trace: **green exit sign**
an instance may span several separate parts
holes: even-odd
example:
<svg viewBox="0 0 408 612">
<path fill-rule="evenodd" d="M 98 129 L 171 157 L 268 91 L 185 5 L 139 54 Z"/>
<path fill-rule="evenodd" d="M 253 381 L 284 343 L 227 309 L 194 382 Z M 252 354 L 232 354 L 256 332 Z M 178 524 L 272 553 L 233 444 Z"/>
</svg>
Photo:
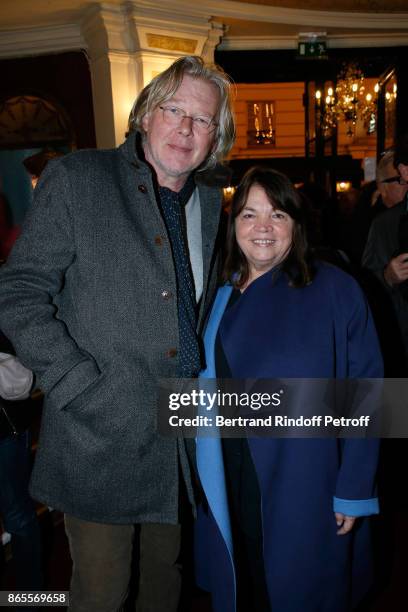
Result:
<svg viewBox="0 0 408 612">
<path fill-rule="evenodd" d="M 327 59 L 327 47 L 326 42 L 322 41 L 304 41 L 298 43 L 298 55 L 300 58 L 311 59 Z"/>
</svg>

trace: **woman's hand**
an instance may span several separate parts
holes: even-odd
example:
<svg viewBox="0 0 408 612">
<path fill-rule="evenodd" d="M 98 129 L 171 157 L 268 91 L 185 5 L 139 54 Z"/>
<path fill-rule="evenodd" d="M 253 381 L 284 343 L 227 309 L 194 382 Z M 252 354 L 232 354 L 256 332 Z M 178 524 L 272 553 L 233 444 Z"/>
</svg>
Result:
<svg viewBox="0 0 408 612">
<path fill-rule="evenodd" d="M 344 535 L 350 532 L 354 525 L 356 518 L 354 517 L 347 516 L 340 512 L 336 512 L 335 515 L 336 523 L 339 528 L 336 535 Z"/>
</svg>

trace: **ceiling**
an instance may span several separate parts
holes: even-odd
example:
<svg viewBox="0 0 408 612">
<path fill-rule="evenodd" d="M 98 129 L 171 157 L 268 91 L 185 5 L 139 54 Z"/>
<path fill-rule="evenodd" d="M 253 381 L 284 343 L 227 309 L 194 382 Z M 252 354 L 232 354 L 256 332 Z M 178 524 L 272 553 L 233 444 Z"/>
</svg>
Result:
<svg viewBox="0 0 408 612">
<path fill-rule="evenodd" d="M 225 24 L 228 28 L 221 47 L 227 50 L 239 48 L 268 48 L 270 40 L 276 39 L 277 48 L 285 48 L 283 40 L 288 40 L 291 45 L 300 32 L 327 32 L 328 37 L 332 36 L 338 46 L 342 44 L 337 41 L 351 32 L 354 39 L 379 34 L 384 46 L 394 37 L 394 45 L 407 43 L 408 0 L 233 0 L 201 0 L 200 9 L 203 13 L 215 16 L 216 21 Z M 0 30 L 11 32 L 13 36 L 18 34 L 19 30 L 66 24 L 78 24 L 82 21 L 84 13 L 93 6 L 105 3 L 101 0 L 0 0 Z M 194 13 L 194 3 L 184 0 L 133 0 L 134 7 L 143 13 L 145 8 L 155 10 L 156 6 L 164 10 L 168 7 L 191 7 Z M 106 6 L 125 6 L 132 3 L 125 0 L 107 0 Z M 355 21 L 349 18 L 350 11 L 364 13 Z M 324 11 L 326 18 L 313 20 L 320 14 L 306 11 Z M 385 18 L 388 25 L 390 17 L 395 22 L 390 27 L 382 23 Z M 401 16 L 392 17 L 392 13 L 397 13 Z M 382 13 L 388 13 L 388 17 L 382 17 Z M 348 14 L 341 17 L 342 10 Z M 373 44 L 371 38 L 366 44 Z M 397 40 L 399 31 L 402 36 Z"/>
<path fill-rule="evenodd" d="M 96 0 L 0 0 L 0 28 L 3 29 L 23 27 L 27 27 L 31 25 L 35 25 L 39 26 L 66 23 L 75 23 L 79 18 L 83 10 L 92 5 L 102 3 Z M 115 5 L 122 5 L 124 0 L 109 0 L 108 4 Z"/>
<path fill-rule="evenodd" d="M 228 37 L 235 36 L 239 37 L 246 36 L 254 37 L 283 36 L 297 36 L 299 32 L 308 31 L 320 32 L 322 29 L 330 35 L 338 35 L 345 32 L 344 28 L 338 27 L 323 27 L 320 25 L 308 25 L 307 27 L 291 24 L 286 24 L 256 21 L 248 21 L 230 18 L 224 18 L 223 22 L 228 28 Z M 363 35 L 367 33 L 367 29 L 352 28 L 355 35 Z M 372 28 L 369 33 L 382 33 L 383 31 Z"/>
<path fill-rule="evenodd" d="M 18 28 L 36 25 L 46 25 L 77 22 L 83 10 L 92 5 L 99 4 L 98 0 L 0 0 L 0 29 Z M 340 11 L 369 12 L 373 13 L 384 12 L 390 13 L 395 12 L 408 13 L 408 5 L 407 0 L 245 0 L 246 4 L 252 4 L 293 9 L 333 11 Z M 108 0 L 108 4 L 115 5 L 123 5 L 125 0 Z M 165 5 L 162 0 L 158 3 L 163 9 Z M 244 2 L 244 0 L 236 0 L 232 4 Z"/>
<path fill-rule="evenodd" d="M 339 11 L 372 12 L 408 12 L 408 5 L 407 0 L 301 0 L 237 0 L 240 2 L 245 2 L 251 4 L 258 4 L 286 8 L 310 10 Z"/>
</svg>

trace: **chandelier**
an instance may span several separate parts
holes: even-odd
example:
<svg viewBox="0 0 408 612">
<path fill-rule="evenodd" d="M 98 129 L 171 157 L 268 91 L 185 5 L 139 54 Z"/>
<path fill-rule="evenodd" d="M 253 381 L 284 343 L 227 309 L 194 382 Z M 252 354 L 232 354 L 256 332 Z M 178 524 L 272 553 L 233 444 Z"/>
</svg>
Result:
<svg viewBox="0 0 408 612">
<path fill-rule="evenodd" d="M 318 120 L 324 133 L 332 133 L 340 121 L 345 123 L 347 136 L 352 137 L 355 133 L 357 121 L 361 119 L 368 134 L 374 132 L 376 128 L 376 117 L 379 86 L 377 82 L 372 92 L 367 91 L 363 72 L 356 64 L 352 63 L 344 66 L 337 77 L 337 84 L 334 88 L 329 86 L 323 94 L 319 89 L 315 92 Z"/>
</svg>

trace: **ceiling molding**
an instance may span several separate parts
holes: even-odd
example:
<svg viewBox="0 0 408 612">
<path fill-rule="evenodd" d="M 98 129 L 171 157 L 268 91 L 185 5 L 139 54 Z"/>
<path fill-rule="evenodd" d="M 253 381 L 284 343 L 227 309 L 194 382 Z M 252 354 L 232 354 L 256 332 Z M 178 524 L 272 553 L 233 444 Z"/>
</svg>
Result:
<svg viewBox="0 0 408 612">
<path fill-rule="evenodd" d="M 22 29 L 11 29 L 0 31 L 0 58 L 14 58 L 81 49 L 86 49 L 87 46 L 81 32 L 80 24 L 68 24 L 64 25 L 52 26 Z"/>
<path fill-rule="evenodd" d="M 328 34 L 327 39 L 327 48 L 354 48 L 408 46 L 408 31 L 390 35 L 385 33 L 349 34 Z M 284 36 L 273 35 L 260 37 L 248 36 L 226 36 L 218 46 L 217 50 L 221 51 L 270 50 L 293 50 L 297 49 L 298 41 L 298 36 Z"/>
<path fill-rule="evenodd" d="M 328 48 L 356 48 L 379 47 L 395 47 L 408 45 L 408 31 L 406 32 L 392 33 L 392 35 L 386 33 L 360 34 L 328 34 L 327 43 L 328 41 Z"/>
<path fill-rule="evenodd" d="M 292 36 L 276 36 L 261 37 L 245 36 L 225 37 L 217 47 L 217 51 L 261 50 L 276 49 L 293 49 L 297 48 L 297 39 Z"/>
<path fill-rule="evenodd" d="M 222 17 L 253 21 L 269 22 L 277 24 L 300 25 L 304 27 L 340 27 L 350 29 L 408 29 L 408 13 L 375 13 L 328 11 L 324 11 L 284 8 L 266 5 L 252 4 L 230 0 L 203 0 L 199 5 L 192 5 L 190 0 L 166 0 L 165 7 L 165 12 L 177 13 L 181 15 Z M 159 11 L 156 0 L 136 0 L 130 3 L 139 9 Z"/>
<path fill-rule="evenodd" d="M 129 23 L 122 8 L 103 3 L 101 5 L 93 7 L 84 13 L 81 22 L 81 31 L 91 55 L 94 60 L 110 52 L 127 53 L 131 48 L 132 41 L 129 31 Z"/>
<path fill-rule="evenodd" d="M 160 5 L 157 0 L 135 0 L 117 5 L 103 3 L 82 12 L 78 23 L 24 28 L 11 28 L 0 31 L 0 58 L 20 57 L 91 48 L 95 56 L 107 50 L 134 52 L 141 46 L 135 31 L 153 27 L 159 33 L 169 35 L 168 31 L 175 32 L 181 37 L 192 36 L 200 41 L 201 51 L 204 40 L 211 34 L 214 19 L 221 23 L 210 46 L 214 47 L 221 34 L 223 18 L 240 19 L 246 21 L 300 26 L 304 32 L 309 28 L 315 29 L 339 28 L 343 33 L 328 36 L 328 45 L 334 48 L 338 47 L 399 46 L 408 44 L 408 13 L 398 14 L 317 11 L 283 8 L 237 2 L 233 0 L 206 0 L 193 4 L 188 0 L 168 0 Z M 296 49 L 297 36 L 225 36 L 218 48 L 222 50 L 279 49 Z M 360 33 L 375 28 L 376 32 Z"/>
</svg>

